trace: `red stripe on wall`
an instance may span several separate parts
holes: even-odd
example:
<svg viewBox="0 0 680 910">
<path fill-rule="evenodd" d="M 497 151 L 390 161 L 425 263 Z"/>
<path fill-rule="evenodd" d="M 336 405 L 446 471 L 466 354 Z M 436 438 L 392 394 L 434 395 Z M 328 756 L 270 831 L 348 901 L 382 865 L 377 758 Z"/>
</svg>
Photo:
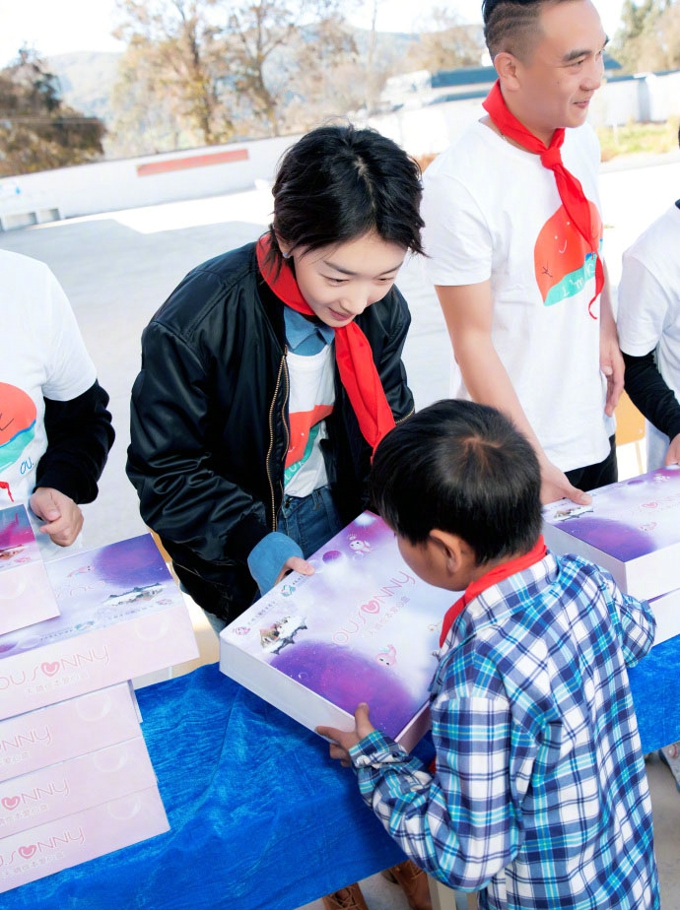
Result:
<svg viewBox="0 0 680 910">
<path fill-rule="evenodd" d="M 248 148 L 215 153 L 149 163 L 137 165 L 137 176 L 148 176 L 178 170 L 248 160 L 249 156 Z"/>
</svg>

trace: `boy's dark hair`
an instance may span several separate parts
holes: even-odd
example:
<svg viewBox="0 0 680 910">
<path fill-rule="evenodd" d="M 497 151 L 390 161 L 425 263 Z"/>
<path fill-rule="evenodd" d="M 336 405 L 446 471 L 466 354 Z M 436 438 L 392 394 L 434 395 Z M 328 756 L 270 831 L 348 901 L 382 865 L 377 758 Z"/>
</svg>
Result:
<svg viewBox="0 0 680 910">
<path fill-rule="evenodd" d="M 540 471 L 536 454 L 528 441 L 507 418 L 494 408 L 462 400 L 442 400 L 417 413 L 388 433 L 376 449 L 370 480 L 370 489 L 373 506 L 391 528 L 414 545 L 425 543 L 431 530 L 436 528 L 459 536 L 473 549 L 478 564 L 531 550 L 541 531 Z"/>
<path fill-rule="evenodd" d="M 485 40 L 492 60 L 501 52 L 508 52 L 525 62 L 529 59 L 535 45 L 540 37 L 539 15 L 543 6 L 564 1 L 565 0 L 483 0 L 482 7 Z"/>
<path fill-rule="evenodd" d="M 422 190 L 420 167 L 396 143 L 372 129 L 357 129 L 347 124 L 319 127 L 306 134 L 285 153 L 280 163 L 273 188 L 274 216 L 271 232 L 272 250 L 280 257 L 276 234 L 294 247 L 305 247 L 311 250 L 351 241 L 374 230 L 383 240 L 422 254 L 421 230 L 424 225 L 419 212 Z"/>
</svg>

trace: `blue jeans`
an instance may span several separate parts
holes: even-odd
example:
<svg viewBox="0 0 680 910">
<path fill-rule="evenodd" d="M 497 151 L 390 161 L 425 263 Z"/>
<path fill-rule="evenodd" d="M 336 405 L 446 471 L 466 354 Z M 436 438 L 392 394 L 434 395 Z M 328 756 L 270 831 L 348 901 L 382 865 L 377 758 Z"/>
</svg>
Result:
<svg viewBox="0 0 680 910">
<path fill-rule="evenodd" d="M 308 558 L 344 527 L 334 503 L 328 486 L 316 489 L 308 496 L 301 498 L 284 496 L 284 501 L 279 513 L 278 530 L 296 541 L 302 549 L 304 557 Z"/>
<path fill-rule="evenodd" d="M 285 496 L 278 518 L 278 530 L 297 542 L 302 549 L 304 558 L 308 558 L 344 527 L 333 500 L 328 486 L 316 489 L 307 496 L 302 498 Z M 208 621 L 218 635 L 226 625 L 226 621 L 203 608 Z"/>
</svg>

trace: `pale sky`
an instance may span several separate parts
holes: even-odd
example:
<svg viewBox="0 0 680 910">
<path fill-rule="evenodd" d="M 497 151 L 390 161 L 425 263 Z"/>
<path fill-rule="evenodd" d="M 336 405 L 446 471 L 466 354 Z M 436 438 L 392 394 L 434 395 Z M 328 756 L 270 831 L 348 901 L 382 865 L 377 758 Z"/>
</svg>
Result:
<svg viewBox="0 0 680 910">
<path fill-rule="evenodd" d="M 112 38 L 110 34 L 115 25 L 115 0 L 0 0 L 0 67 L 5 66 L 23 44 L 33 47 L 43 56 L 78 51 L 123 51 L 123 46 Z M 377 28 L 387 31 L 409 31 L 424 23 L 429 10 L 436 6 L 444 7 L 459 14 L 462 21 L 470 23 L 481 22 L 481 0 L 419 0 L 417 16 L 413 11 L 413 0 L 379 0 Z M 622 0 L 594 0 L 602 18 L 605 29 L 611 38 L 618 27 Z M 366 12 L 364 17 L 359 13 L 350 17 L 358 25 L 369 26 L 372 2 L 362 4 Z"/>
</svg>

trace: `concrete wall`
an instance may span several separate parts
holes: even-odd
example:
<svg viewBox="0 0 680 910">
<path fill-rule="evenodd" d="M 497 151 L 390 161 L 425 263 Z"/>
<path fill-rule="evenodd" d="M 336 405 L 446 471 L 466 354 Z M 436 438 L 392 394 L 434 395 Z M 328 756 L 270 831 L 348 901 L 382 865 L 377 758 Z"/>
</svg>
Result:
<svg viewBox="0 0 680 910">
<path fill-rule="evenodd" d="M 461 134 L 468 124 L 478 119 L 485 113 L 481 105 L 483 96 L 478 99 L 468 99 L 431 105 L 417 109 L 400 110 L 392 113 L 368 118 L 367 123 L 398 143 L 415 157 L 439 153 Z"/>
<path fill-rule="evenodd" d="M 0 215 L 4 215 L 8 226 L 21 226 L 22 212 L 36 212 L 38 217 L 25 221 L 29 223 L 49 219 L 49 212 L 57 208 L 63 218 L 219 195 L 252 188 L 258 180 L 271 181 L 280 156 L 298 137 L 284 137 L 83 165 L 0 179 Z"/>
<path fill-rule="evenodd" d="M 665 122 L 669 117 L 680 115 L 680 70 L 661 74 L 644 73 L 607 82 L 596 94 L 591 105 L 590 121 L 596 126 L 622 126 L 630 122 Z"/>
</svg>

